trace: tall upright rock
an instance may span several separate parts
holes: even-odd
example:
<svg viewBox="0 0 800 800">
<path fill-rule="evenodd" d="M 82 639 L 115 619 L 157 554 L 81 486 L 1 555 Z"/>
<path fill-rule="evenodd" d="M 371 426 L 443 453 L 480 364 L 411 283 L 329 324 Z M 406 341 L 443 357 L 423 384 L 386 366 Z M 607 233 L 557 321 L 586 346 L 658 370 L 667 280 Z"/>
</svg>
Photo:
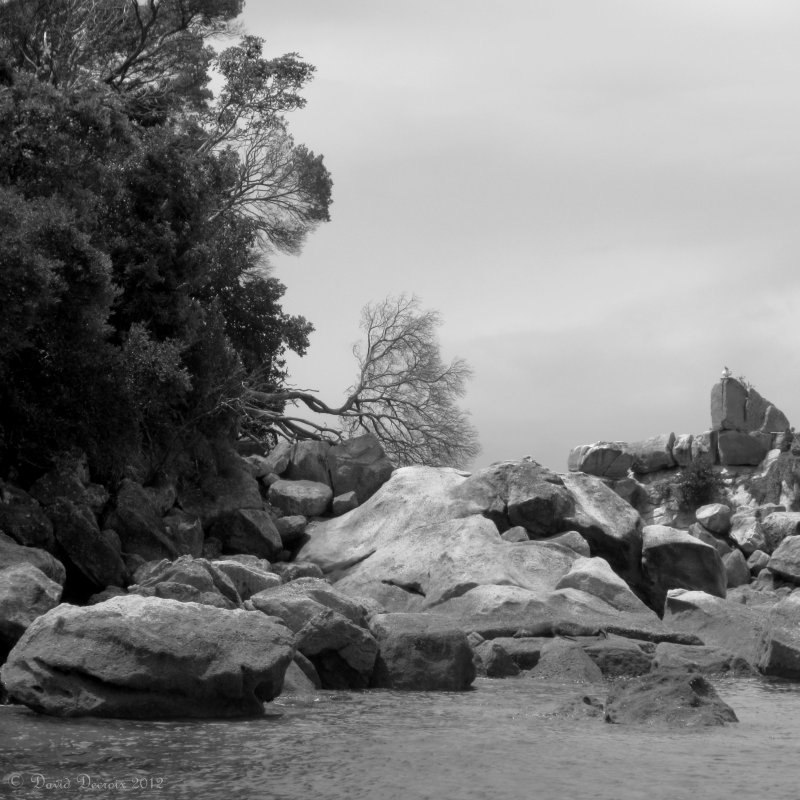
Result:
<svg viewBox="0 0 800 800">
<path fill-rule="evenodd" d="M 711 396 L 711 408 L 712 430 L 723 430 L 746 431 L 746 417 L 747 389 L 739 380 L 724 376 L 712 389 Z"/>
<path fill-rule="evenodd" d="M 711 390 L 711 405 L 712 430 L 718 433 L 718 462 L 725 466 L 758 465 L 772 447 L 774 436 L 789 430 L 790 426 L 787 418 L 778 408 L 760 395 L 755 389 L 732 377 L 723 376 Z"/>
<path fill-rule="evenodd" d="M 712 387 L 711 400 L 712 431 L 734 431 L 746 433 L 781 433 L 790 429 L 789 421 L 780 409 L 760 395 L 753 387 L 748 387 L 739 380 L 729 377 L 724 377 Z"/>
</svg>

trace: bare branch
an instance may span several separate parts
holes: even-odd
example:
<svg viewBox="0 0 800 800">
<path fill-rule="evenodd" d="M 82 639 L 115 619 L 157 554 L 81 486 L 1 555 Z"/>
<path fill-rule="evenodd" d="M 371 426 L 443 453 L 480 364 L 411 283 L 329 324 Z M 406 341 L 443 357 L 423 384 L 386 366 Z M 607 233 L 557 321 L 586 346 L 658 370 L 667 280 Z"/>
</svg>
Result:
<svg viewBox="0 0 800 800">
<path fill-rule="evenodd" d="M 441 319 L 435 311 L 420 311 L 418 298 L 401 296 L 366 306 L 362 314 L 362 328 L 366 335 L 364 344 L 354 348 L 360 370 L 342 406 L 330 406 L 310 392 L 292 389 L 260 390 L 252 385 L 246 386 L 241 399 L 240 410 L 244 419 L 252 418 L 278 425 L 282 434 L 290 433 L 303 438 L 340 438 L 343 431 L 352 434 L 371 432 L 380 439 L 387 453 L 397 464 L 466 465 L 479 453 L 477 434 L 464 411 L 456 403 L 464 394 L 472 371 L 461 358 L 443 363 L 435 333 Z M 338 431 L 303 418 L 287 416 L 284 411 L 287 404 L 304 407 L 315 414 L 338 417 L 340 427 Z"/>
</svg>

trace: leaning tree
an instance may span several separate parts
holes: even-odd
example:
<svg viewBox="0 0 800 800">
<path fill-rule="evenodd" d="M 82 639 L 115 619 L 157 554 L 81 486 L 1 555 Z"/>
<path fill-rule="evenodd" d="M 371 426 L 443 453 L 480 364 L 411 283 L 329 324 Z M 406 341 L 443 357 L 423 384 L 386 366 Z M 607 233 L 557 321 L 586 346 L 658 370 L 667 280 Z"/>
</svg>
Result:
<svg viewBox="0 0 800 800">
<path fill-rule="evenodd" d="M 276 391 L 264 390 L 255 374 L 240 395 L 229 401 L 240 415 L 244 434 L 258 440 L 280 437 L 290 440 L 307 439 L 339 440 L 345 436 L 367 431 L 376 435 L 393 461 L 399 465 L 422 464 L 437 466 L 466 465 L 480 452 L 477 432 L 457 402 L 464 394 L 472 370 L 460 357 L 444 363 L 436 335 L 441 319 L 436 311 L 421 309 L 418 298 L 402 295 L 364 306 L 361 323 L 365 338 L 352 349 L 358 363 L 358 374 L 343 403 L 337 407 L 327 404 L 311 391 L 286 388 Z M 307 413 L 292 412 L 299 407 Z"/>
</svg>

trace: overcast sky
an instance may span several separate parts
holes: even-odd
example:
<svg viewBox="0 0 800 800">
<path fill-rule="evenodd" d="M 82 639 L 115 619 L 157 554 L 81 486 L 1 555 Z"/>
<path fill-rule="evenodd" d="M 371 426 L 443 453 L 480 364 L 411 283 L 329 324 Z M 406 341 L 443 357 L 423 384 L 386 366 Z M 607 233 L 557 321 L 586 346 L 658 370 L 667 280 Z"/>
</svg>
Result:
<svg viewBox="0 0 800 800">
<path fill-rule="evenodd" d="M 305 315 L 317 326 L 308 356 L 290 361 L 294 382 L 336 403 L 355 376 L 351 345 L 357 340 L 360 307 L 393 293 L 415 293 L 445 319 L 440 332 L 443 355 L 464 357 L 476 372 L 464 403 L 479 431 L 483 452 L 474 465 L 528 455 L 561 472 L 571 446 L 606 439 L 631 441 L 662 432 L 701 432 L 709 427 L 709 394 L 724 365 L 745 376 L 799 426 L 798 372 L 800 255 L 800 4 L 795 0 L 309 0 L 249 0 L 243 17 L 247 31 L 265 38 L 268 56 L 295 50 L 318 69 L 305 109 L 292 115 L 289 125 L 297 140 L 323 156 L 335 182 L 332 221 L 311 235 L 300 257 L 275 257 L 275 273 L 288 287 L 285 310 Z"/>
</svg>

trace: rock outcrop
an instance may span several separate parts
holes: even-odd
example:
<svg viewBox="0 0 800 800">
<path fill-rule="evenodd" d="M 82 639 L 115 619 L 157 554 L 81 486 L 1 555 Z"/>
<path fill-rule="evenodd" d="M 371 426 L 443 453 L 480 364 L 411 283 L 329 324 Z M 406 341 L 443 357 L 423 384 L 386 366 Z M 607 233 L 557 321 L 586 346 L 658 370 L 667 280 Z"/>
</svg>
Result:
<svg viewBox="0 0 800 800">
<path fill-rule="evenodd" d="M 647 475 L 679 467 L 686 468 L 692 465 L 755 466 L 761 464 L 770 450 L 779 446 L 787 437 L 790 426 L 786 416 L 754 389 L 731 377 L 723 377 L 713 388 L 711 394 L 711 430 L 698 434 L 659 434 L 638 442 L 602 442 L 574 447 L 569 454 L 568 469 L 610 479 L 624 479 L 629 471 L 639 475 Z"/>
</svg>

